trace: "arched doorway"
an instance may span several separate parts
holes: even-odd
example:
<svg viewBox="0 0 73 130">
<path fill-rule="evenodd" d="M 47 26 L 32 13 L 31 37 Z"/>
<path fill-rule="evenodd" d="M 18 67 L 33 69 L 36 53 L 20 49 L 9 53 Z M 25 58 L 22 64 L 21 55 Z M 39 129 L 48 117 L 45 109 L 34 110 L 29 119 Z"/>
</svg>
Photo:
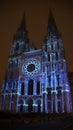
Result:
<svg viewBox="0 0 73 130">
<path fill-rule="evenodd" d="M 20 107 L 20 112 L 23 112 L 23 104 L 21 104 Z"/>
<path fill-rule="evenodd" d="M 23 112 L 24 110 L 23 104 L 24 104 L 23 100 L 21 98 L 18 103 L 19 105 L 19 112 Z"/>
<path fill-rule="evenodd" d="M 58 101 L 58 112 L 61 113 L 61 101 Z"/>
<path fill-rule="evenodd" d="M 31 98 L 28 102 L 28 112 L 33 112 L 33 100 Z"/>
<path fill-rule="evenodd" d="M 37 112 L 40 113 L 41 111 L 41 101 L 39 99 L 37 103 L 38 105 Z"/>
</svg>

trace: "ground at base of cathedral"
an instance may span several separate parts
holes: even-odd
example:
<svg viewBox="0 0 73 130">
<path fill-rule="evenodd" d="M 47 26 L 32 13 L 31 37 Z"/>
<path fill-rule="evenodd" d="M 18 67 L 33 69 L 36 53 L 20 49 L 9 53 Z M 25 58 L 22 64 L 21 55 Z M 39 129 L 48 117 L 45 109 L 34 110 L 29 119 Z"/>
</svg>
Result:
<svg viewBox="0 0 73 130">
<path fill-rule="evenodd" d="M 7 111 L 5 112 L 1 111 L 0 114 L 0 124 L 3 123 L 8 123 L 12 124 L 10 123 L 15 124 L 17 123 L 22 124 L 29 124 L 39 122 L 44 122 L 53 120 L 57 120 L 62 119 L 60 120 L 64 119 L 67 119 L 72 118 L 73 120 L 73 113 L 63 113 L 55 114 L 57 113 L 52 114 L 40 113 L 16 113 Z"/>
<path fill-rule="evenodd" d="M 26 113 L 28 114 L 21 113 L 13 114 L 15 113 L 10 113 L 6 112 L 6 113 L 1 112 L 2 115 L 0 117 L 0 129 L 3 130 L 17 130 L 15 129 L 20 130 L 31 130 L 29 129 L 34 130 L 73 130 L 73 114 L 42 114 L 44 113 L 40 114 L 36 113 L 38 114 L 28 113 L 30 114 Z"/>
</svg>

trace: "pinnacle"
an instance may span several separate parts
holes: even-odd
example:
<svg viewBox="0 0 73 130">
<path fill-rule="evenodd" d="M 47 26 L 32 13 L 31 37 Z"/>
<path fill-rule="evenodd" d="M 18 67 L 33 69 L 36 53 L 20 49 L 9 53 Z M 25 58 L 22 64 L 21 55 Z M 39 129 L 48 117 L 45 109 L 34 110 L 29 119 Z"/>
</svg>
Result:
<svg viewBox="0 0 73 130">
<path fill-rule="evenodd" d="M 20 25 L 20 28 L 22 28 L 26 29 L 26 25 L 25 18 L 25 11 Z"/>
<path fill-rule="evenodd" d="M 48 24 L 48 28 L 47 29 L 49 34 L 56 34 L 57 36 L 58 32 L 58 31 L 55 20 L 52 13 L 51 9 L 50 8 L 49 17 Z"/>
</svg>

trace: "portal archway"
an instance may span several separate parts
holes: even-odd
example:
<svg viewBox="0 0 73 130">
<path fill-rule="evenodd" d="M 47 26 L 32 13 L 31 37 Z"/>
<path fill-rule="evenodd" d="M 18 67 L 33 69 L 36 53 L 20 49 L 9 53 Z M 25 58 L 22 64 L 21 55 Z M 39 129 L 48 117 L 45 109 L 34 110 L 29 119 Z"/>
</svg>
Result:
<svg viewBox="0 0 73 130">
<path fill-rule="evenodd" d="M 37 110 L 38 113 L 42 112 L 41 111 L 41 101 L 39 99 L 37 102 L 38 107 Z"/>
<path fill-rule="evenodd" d="M 34 100 L 30 99 L 28 101 L 28 112 L 33 112 L 33 101 Z"/>
<path fill-rule="evenodd" d="M 18 105 L 19 103 L 20 108 L 19 106 L 19 111 L 22 112 L 24 111 L 23 103 L 24 105 L 24 103 L 22 99 L 20 101 L 19 99 Z"/>
</svg>

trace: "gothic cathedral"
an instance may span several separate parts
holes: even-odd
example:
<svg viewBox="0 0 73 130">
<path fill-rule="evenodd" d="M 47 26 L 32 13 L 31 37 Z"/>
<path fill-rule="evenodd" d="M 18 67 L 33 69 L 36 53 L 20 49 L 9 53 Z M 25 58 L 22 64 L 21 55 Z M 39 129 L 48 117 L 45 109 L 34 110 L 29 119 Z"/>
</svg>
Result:
<svg viewBox="0 0 73 130">
<path fill-rule="evenodd" d="M 26 29 L 25 19 L 24 17 L 22 21 L 14 36 L 11 47 L 10 54 L 8 61 L 7 69 L 6 70 L 4 79 L 1 93 L 2 97 L 2 111 L 6 111 L 23 112 L 31 112 L 58 113 L 64 113 L 64 112 L 68 113 L 72 112 L 71 96 L 69 83 L 68 80 L 66 65 L 66 60 L 65 58 L 61 35 L 59 33 L 53 16 L 51 10 L 49 14 L 49 19 L 46 34 L 42 44 L 42 48 L 40 49 L 36 49 L 33 43 L 31 47 L 29 45 L 28 33 Z"/>
</svg>

